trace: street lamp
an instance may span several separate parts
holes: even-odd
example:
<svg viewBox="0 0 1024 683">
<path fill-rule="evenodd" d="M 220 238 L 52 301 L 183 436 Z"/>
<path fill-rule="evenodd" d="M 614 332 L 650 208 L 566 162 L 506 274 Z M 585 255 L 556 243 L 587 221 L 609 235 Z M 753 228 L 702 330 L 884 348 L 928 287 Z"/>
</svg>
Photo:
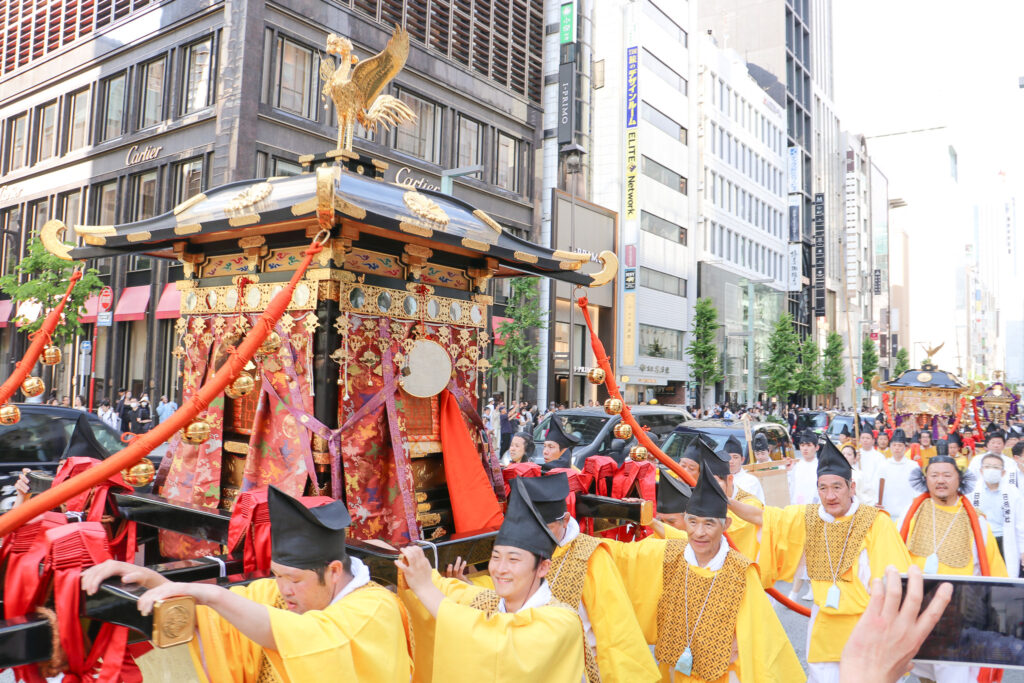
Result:
<svg viewBox="0 0 1024 683">
<path fill-rule="evenodd" d="M 570 226 L 570 232 L 568 249 L 570 252 L 575 251 L 575 220 L 577 175 L 582 170 L 583 160 L 586 151 L 580 144 L 573 143 L 564 145 L 558 150 L 564 161 L 566 174 L 572 176 L 572 183 L 566 182 L 569 189 L 571 203 Z M 573 408 L 573 401 L 575 374 L 575 359 L 574 355 L 575 337 L 574 310 L 571 291 L 570 290 L 569 305 L 569 337 L 568 392 L 567 404 L 568 408 Z"/>
</svg>

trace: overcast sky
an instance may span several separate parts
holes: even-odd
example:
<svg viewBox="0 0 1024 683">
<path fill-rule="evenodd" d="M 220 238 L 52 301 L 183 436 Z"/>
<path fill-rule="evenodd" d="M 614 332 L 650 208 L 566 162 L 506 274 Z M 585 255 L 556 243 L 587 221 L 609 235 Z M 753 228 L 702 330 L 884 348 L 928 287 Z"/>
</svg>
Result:
<svg viewBox="0 0 1024 683">
<path fill-rule="evenodd" d="M 1024 91 L 1019 88 L 1019 78 L 1024 76 L 1024 3 L 1020 0 L 979 0 L 969 3 L 944 0 L 833 0 L 835 104 L 843 129 L 869 136 L 943 126 L 945 130 L 875 140 L 876 159 L 890 182 L 890 197 L 905 197 L 910 206 L 892 211 L 893 226 L 904 226 L 911 238 L 911 330 L 915 347 L 911 356 L 916 364 L 923 356 L 916 342 L 947 343 L 939 357 L 940 364 L 955 370 L 957 349 L 949 320 L 954 287 L 947 277 L 963 259 L 963 245 L 972 240 L 969 207 L 1003 193 L 1017 196 L 1018 213 L 1023 214 L 1021 180 L 1024 176 Z M 960 206 L 950 206 L 951 190 L 940 181 L 948 172 L 948 145 L 957 148 Z M 1023 284 L 1004 280 L 1004 291 L 1021 288 Z M 983 235 L 981 242 L 997 243 Z"/>
</svg>

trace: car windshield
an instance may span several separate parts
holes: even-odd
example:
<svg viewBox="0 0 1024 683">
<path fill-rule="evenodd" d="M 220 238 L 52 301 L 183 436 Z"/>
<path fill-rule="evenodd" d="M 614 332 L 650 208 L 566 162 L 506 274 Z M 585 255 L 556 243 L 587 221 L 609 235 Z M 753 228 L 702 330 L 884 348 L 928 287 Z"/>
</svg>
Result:
<svg viewBox="0 0 1024 683">
<path fill-rule="evenodd" d="M 121 440 L 120 433 L 104 423 L 90 420 L 89 423 L 98 442 L 111 454 L 116 453 L 126 446 Z"/>
<path fill-rule="evenodd" d="M 835 436 L 840 434 L 845 426 L 852 435 L 854 430 L 854 423 L 852 415 L 835 415 L 832 419 L 828 427 L 827 433 L 831 436 Z M 860 431 L 871 431 L 872 427 L 867 420 L 862 417 L 860 421 Z"/>
<path fill-rule="evenodd" d="M 0 427 L 0 458 L 4 462 L 14 463 L 49 462 L 57 461 L 63 454 L 71 435 L 74 431 L 77 419 L 64 415 L 44 414 L 26 411 L 22 413 L 21 419 L 14 425 Z M 118 433 L 103 423 L 90 420 L 89 423 L 99 443 L 110 453 L 116 452 L 123 447 Z"/>
<path fill-rule="evenodd" d="M 570 431 L 576 434 L 580 439 L 580 445 L 588 444 L 594 441 L 600 433 L 603 427 L 610 418 L 598 416 L 565 414 L 560 413 L 556 416 L 568 422 Z M 545 441 L 545 436 L 550 424 L 551 416 L 541 421 L 534 431 L 534 441 L 539 442 Z"/>
<path fill-rule="evenodd" d="M 695 432 L 677 432 L 672 433 L 661 448 L 673 460 L 679 461 L 686 449 L 699 435 Z M 703 430 L 699 434 L 714 442 L 712 448 L 716 451 L 722 449 L 730 436 L 734 437 L 746 449 L 746 440 L 744 434 L 721 430 Z"/>
<path fill-rule="evenodd" d="M 814 430 L 826 428 L 827 416 L 825 412 L 816 412 L 812 413 L 803 413 L 797 416 L 797 430 L 802 431 L 808 429 Z"/>
</svg>

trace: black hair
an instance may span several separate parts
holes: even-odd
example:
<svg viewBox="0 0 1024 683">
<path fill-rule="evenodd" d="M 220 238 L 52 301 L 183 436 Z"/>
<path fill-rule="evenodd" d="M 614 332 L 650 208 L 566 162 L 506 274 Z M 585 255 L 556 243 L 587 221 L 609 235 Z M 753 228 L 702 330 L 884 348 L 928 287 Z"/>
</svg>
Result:
<svg viewBox="0 0 1024 683">
<path fill-rule="evenodd" d="M 1011 452 L 1013 456 L 1018 457 L 1024 454 L 1024 441 L 1020 441 L 1012 447 Z"/>
<path fill-rule="evenodd" d="M 329 567 L 334 561 L 338 561 L 342 562 L 343 568 L 346 573 L 351 573 L 351 557 L 347 555 L 326 561 L 320 566 L 313 568 L 313 570 L 316 574 L 320 585 L 326 585 L 326 573 Z"/>
</svg>

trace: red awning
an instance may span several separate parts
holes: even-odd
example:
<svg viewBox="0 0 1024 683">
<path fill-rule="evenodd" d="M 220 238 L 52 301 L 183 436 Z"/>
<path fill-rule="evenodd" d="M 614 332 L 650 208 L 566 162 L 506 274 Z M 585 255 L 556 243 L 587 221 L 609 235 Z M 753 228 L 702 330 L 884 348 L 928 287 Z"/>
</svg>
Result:
<svg viewBox="0 0 1024 683">
<path fill-rule="evenodd" d="M 505 344 L 504 336 L 499 333 L 498 331 L 501 325 L 507 322 L 511 323 L 514 319 L 506 317 L 494 316 L 492 318 L 492 333 L 495 346 L 500 346 Z"/>
<path fill-rule="evenodd" d="M 179 317 L 180 313 L 180 293 L 175 283 L 168 283 L 165 287 L 159 300 L 155 313 L 156 319 L 174 319 Z"/>
<path fill-rule="evenodd" d="M 83 305 L 85 313 L 79 315 L 79 322 L 85 324 L 95 324 L 97 317 L 99 299 L 98 295 L 92 295 L 86 299 Z"/>
<path fill-rule="evenodd" d="M 115 309 L 113 319 L 118 322 L 129 321 L 139 321 L 145 319 L 150 295 L 150 285 L 126 287 L 122 292 Z"/>
<path fill-rule="evenodd" d="M 8 299 L 0 301 L 0 327 L 6 327 L 13 309 L 13 300 Z"/>
</svg>

